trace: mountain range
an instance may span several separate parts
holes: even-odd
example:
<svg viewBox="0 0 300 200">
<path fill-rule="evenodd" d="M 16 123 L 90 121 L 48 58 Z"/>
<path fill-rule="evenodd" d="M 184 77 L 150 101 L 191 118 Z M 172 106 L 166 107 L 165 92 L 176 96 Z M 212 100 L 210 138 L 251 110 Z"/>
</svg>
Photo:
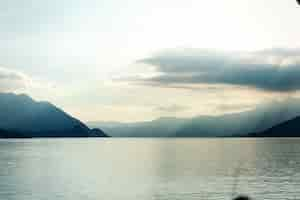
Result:
<svg viewBox="0 0 300 200">
<path fill-rule="evenodd" d="M 243 136 L 263 136 L 267 134 L 272 130 L 271 134 L 278 132 L 277 136 L 281 135 L 282 137 L 291 135 L 300 136 L 300 132 L 295 132 L 298 123 L 293 124 L 294 128 L 287 128 L 292 124 L 288 123 L 287 125 L 283 126 L 282 123 L 284 124 L 295 118 L 300 122 L 300 120 L 296 117 L 300 116 L 300 99 L 295 98 L 291 98 L 284 101 L 275 101 L 257 106 L 255 109 L 237 113 L 226 114 L 219 116 L 200 116 L 188 119 L 180 118 L 160 118 L 152 121 L 144 122 L 127 123 L 111 122 L 88 122 L 87 124 L 91 127 L 100 127 L 107 133 L 112 136 L 123 137 L 220 137 Z M 284 128 L 279 129 L 279 127 L 284 127 Z"/>
<path fill-rule="evenodd" d="M 293 98 L 283 101 L 276 101 L 266 104 L 259 105 L 254 109 L 237 113 L 226 114 L 218 116 L 201 116 L 190 118 L 182 118 L 164 117 L 151 121 L 130 123 L 112 122 L 87 122 L 88 126 L 83 123 L 49 102 L 43 101 L 36 101 L 27 95 L 23 94 L 18 95 L 13 93 L 0 93 L 0 138 L 21 138 L 44 137 L 106 137 L 108 135 L 115 137 L 237 137 L 296 137 L 300 136 L 300 99 Z"/>
<path fill-rule="evenodd" d="M 101 129 L 89 129 L 85 124 L 71 116 L 49 102 L 37 102 L 27 95 L 23 94 L 18 95 L 13 93 L 0 93 L 0 138 L 21 138 L 44 137 L 105 137 L 106 135 Z"/>
</svg>

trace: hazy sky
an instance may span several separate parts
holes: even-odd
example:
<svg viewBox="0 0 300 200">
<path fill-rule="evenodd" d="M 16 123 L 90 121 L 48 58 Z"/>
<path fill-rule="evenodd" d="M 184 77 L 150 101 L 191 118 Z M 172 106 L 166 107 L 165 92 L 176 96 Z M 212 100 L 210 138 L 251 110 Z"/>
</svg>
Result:
<svg viewBox="0 0 300 200">
<path fill-rule="evenodd" d="M 115 121 L 142 121 L 164 116 L 189 117 L 197 115 L 214 115 L 226 112 L 235 112 L 251 108 L 259 103 L 277 98 L 284 98 L 291 95 L 296 96 L 300 87 L 300 42 L 299 38 L 300 32 L 300 9 L 295 0 L 184 0 L 50 0 L 0 0 L 0 92 L 24 92 L 39 100 L 48 100 L 84 121 L 96 120 Z"/>
</svg>

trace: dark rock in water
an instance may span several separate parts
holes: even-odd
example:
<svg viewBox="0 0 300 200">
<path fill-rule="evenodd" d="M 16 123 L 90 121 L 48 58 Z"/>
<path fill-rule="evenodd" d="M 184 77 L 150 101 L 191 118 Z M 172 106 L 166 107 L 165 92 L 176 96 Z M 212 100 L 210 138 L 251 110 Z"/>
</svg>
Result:
<svg viewBox="0 0 300 200">
<path fill-rule="evenodd" d="M 239 196 L 233 199 L 234 200 L 251 200 L 251 198 L 250 197 L 241 195 L 242 196 Z"/>
<path fill-rule="evenodd" d="M 26 138 L 39 137 L 104 137 L 105 135 L 100 129 L 96 132 L 89 129 L 85 124 L 66 113 L 49 102 L 39 102 L 24 94 L 18 95 L 11 93 L 0 93 L 0 138 L 13 137 L 22 137 Z"/>
</svg>

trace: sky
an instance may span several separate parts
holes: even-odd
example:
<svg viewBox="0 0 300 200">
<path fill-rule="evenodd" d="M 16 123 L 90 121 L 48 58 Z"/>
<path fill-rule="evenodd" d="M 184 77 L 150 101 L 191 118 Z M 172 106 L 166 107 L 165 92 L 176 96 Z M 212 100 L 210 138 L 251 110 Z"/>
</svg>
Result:
<svg viewBox="0 0 300 200">
<path fill-rule="evenodd" d="M 295 0 L 209 0 L 100 0 L 0 0 L 0 92 L 26 93 L 36 99 L 49 101 L 83 121 L 120 121 L 125 122 L 150 120 L 162 117 L 191 117 L 201 115 L 216 115 L 247 110 L 267 101 L 299 96 L 300 82 L 297 77 L 300 72 L 300 26 L 297 26 L 300 16 L 300 9 Z"/>
</svg>

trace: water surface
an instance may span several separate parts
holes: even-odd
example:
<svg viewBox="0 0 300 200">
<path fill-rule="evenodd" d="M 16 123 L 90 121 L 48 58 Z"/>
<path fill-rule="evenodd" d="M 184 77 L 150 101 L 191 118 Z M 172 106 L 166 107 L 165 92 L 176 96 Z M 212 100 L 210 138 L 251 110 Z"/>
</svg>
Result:
<svg viewBox="0 0 300 200">
<path fill-rule="evenodd" d="M 176 139 L 110 139 L 37 139 L 15 140 L 0 140 L 0 199 L 15 200 L 99 200 L 178 200 L 213 199 L 229 199 L 238 193 L 247 194 L 257 199 L 297 199 L 300 195 L 300 140 L 291 138 L 281 139 Z"/>
</svg>

